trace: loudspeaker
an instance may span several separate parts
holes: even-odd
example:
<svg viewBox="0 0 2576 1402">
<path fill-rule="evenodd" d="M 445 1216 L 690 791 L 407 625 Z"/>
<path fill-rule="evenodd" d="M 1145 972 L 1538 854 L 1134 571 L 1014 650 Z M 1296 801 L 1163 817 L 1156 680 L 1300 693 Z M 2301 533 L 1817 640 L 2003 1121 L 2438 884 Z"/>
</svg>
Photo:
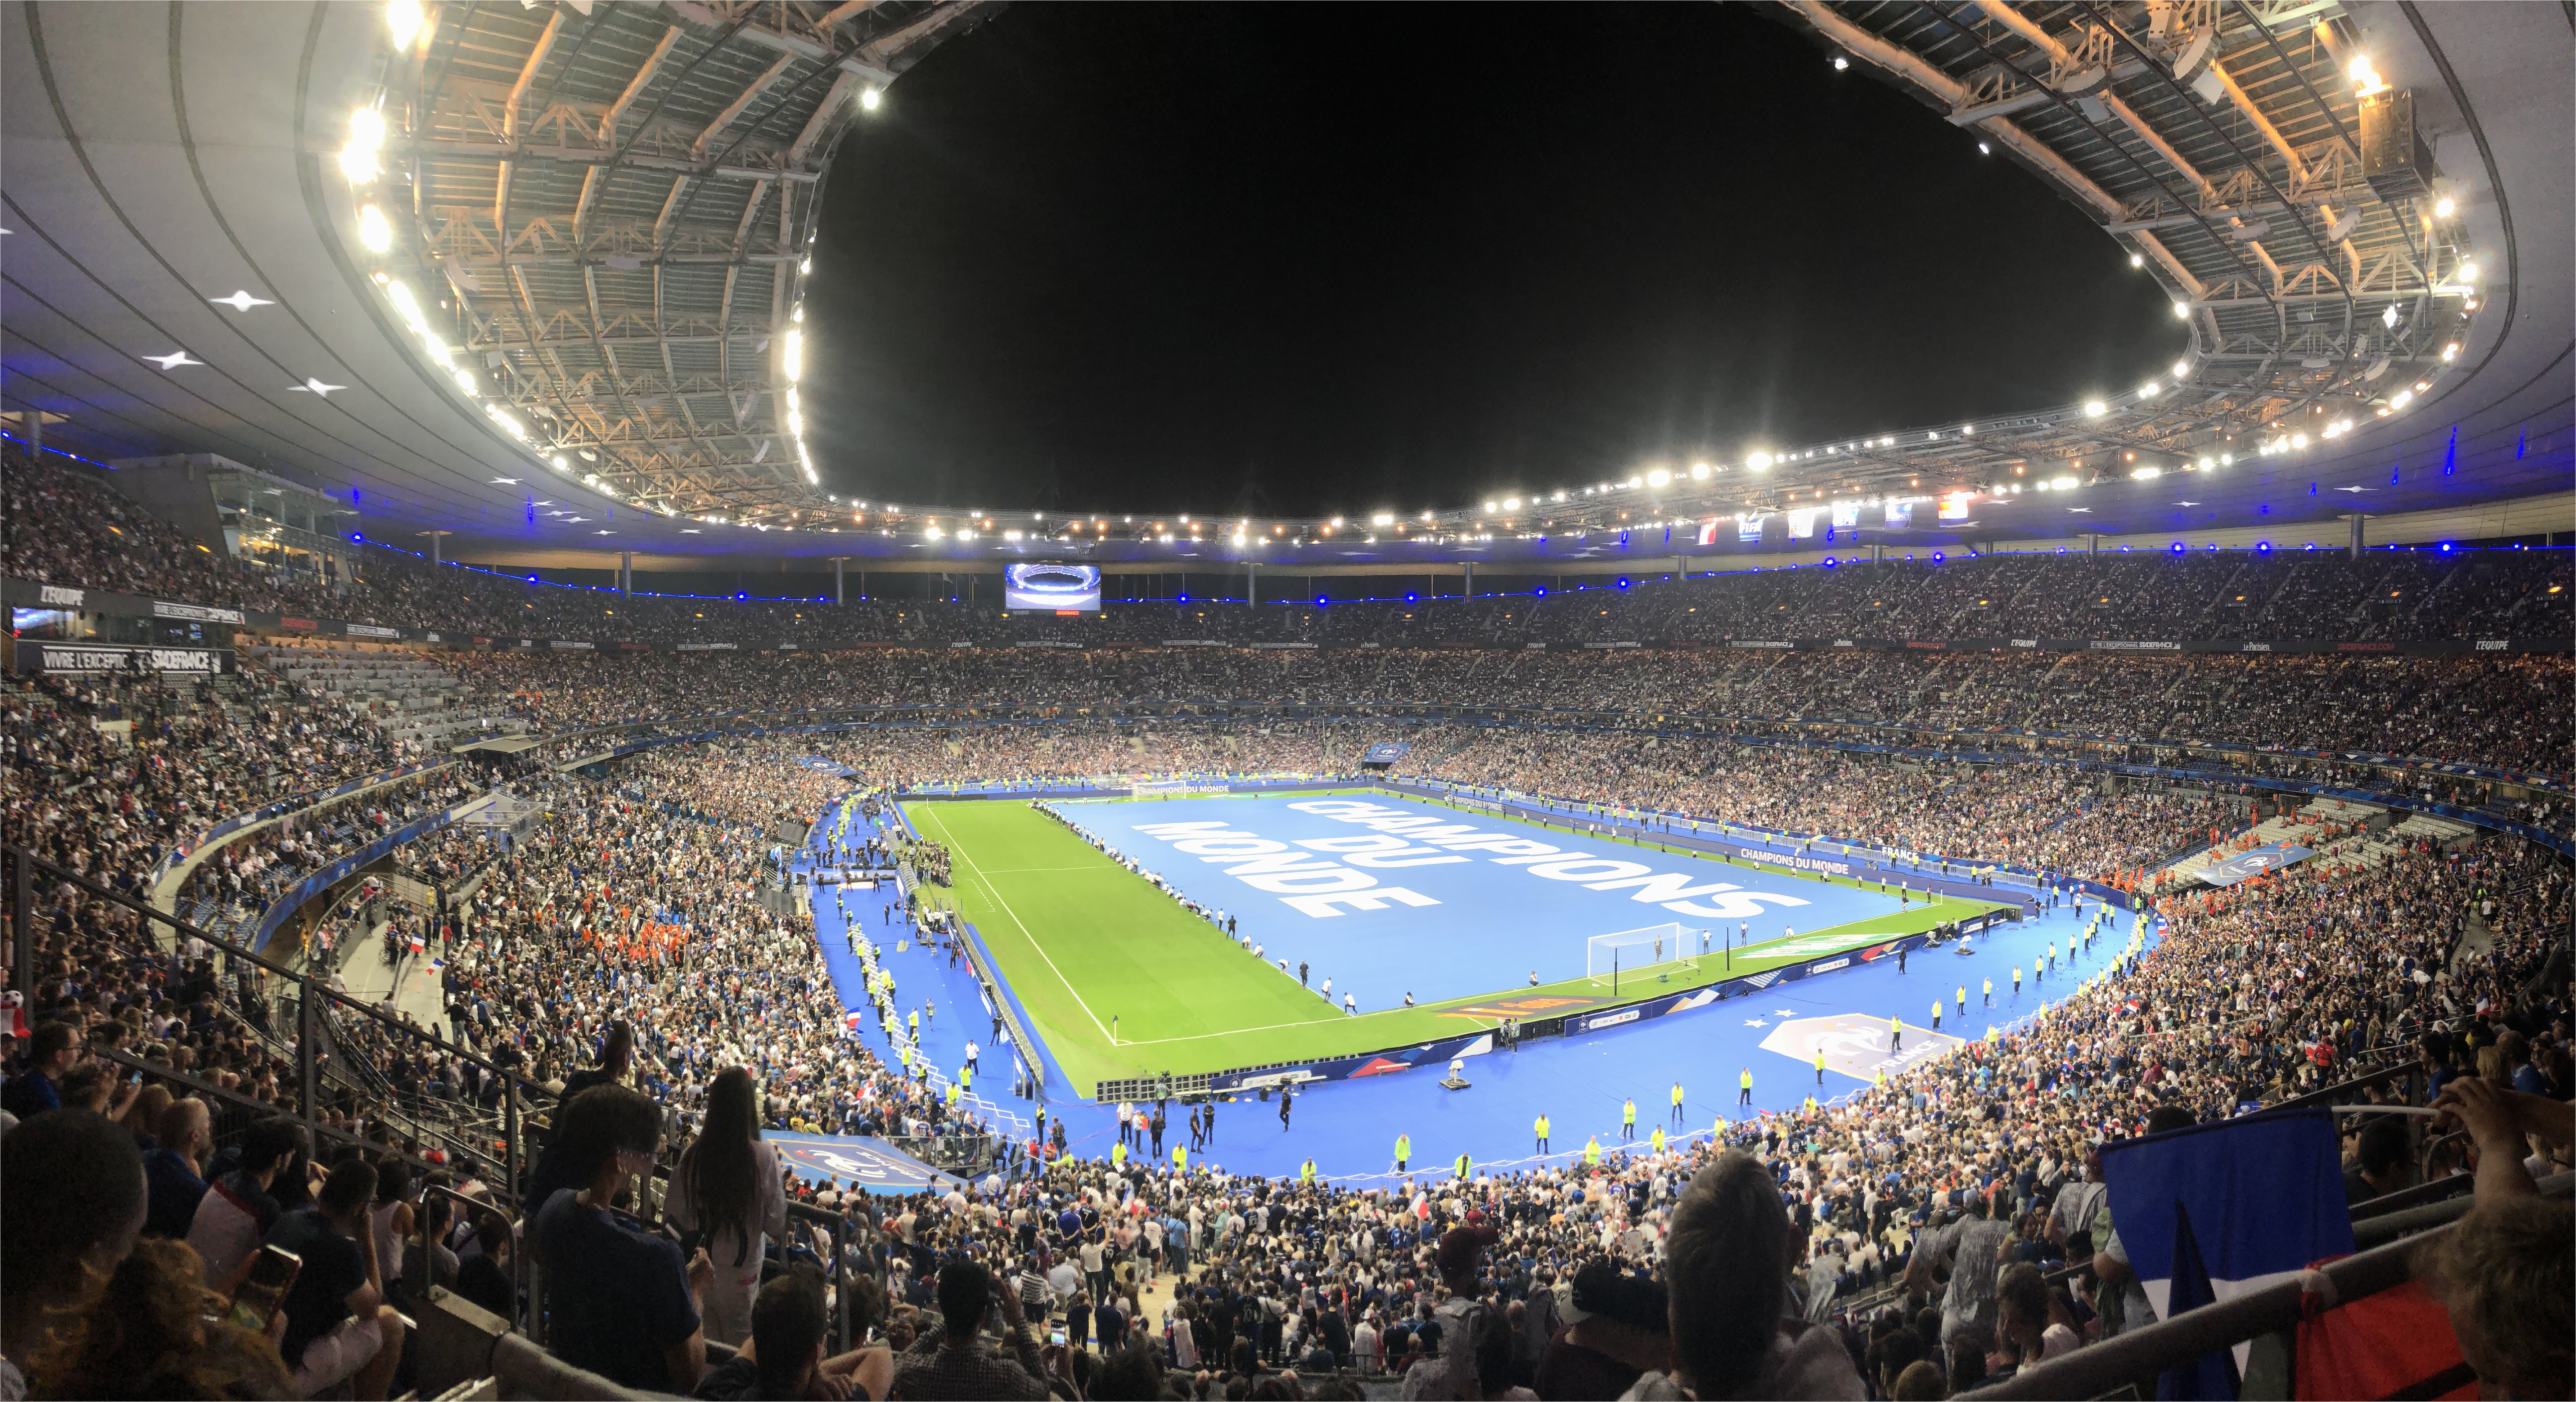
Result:
<svg viewBox="0 0 2576 1402">
<path fill-rule="evenodd" d="M 2415 125 L 2411 91 L 2392 89 L 2360 100 L 2360 142 L 2363 179 L 2382 197 L 2392 202 L 2422 196 L 2439 172 Z"/>
</svg>

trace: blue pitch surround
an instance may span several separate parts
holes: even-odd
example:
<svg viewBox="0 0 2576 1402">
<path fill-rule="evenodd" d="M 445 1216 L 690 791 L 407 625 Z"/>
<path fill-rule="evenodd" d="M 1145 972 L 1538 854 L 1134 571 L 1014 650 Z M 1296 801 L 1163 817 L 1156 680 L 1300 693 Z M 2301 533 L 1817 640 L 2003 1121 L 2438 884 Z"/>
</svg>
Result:
<svg viewBox="0 0 2576 1402">
<path fill-rule="evenodd" d="M 1277 1104 L 1246 1097 L 1221 1106 L 1209 1164 L 1244 1173 L 1291 1176 L 1310 1155 L 1322 1174 L 1355 1186 L 1393 1186 L 1392 1140 L 1400 1130 L 1413 1136 L 1415 1175 L 1438 1176 L 1463 1150 L 1481 1167 L 1504 1169 L 1537 1165 L 1530 1122 L 1543 1111 L 1554 1121 L 1549 1164 L 1578 1163 L 1588 1136 L 1617 1151 L 1622 1101 L 1637 1100 L 1639 1145 L 1656 1124 L 1672 1125 L 1668 1089 L 1679 1079 L 1687 1095 L 1680 1130 L 1703 1138 L 1719 1119 L 1795 1108 L 1810 1094 L 1827 1101 L 1864 1087 L 1871 1058 L 1832 1055 L 1820 1086 L 1810 1054 L 1783 1050 L 1782 1025 L 1817 1019 L 1906 1020 L 1909 1048 L 1921 1039 L 1935 997 L 1945 1004 L 1944 1034 L 1981 1038 L 1989 1026 L 2008 1029 L 2111 965 L 2129 926 L 2122 912 L 2116 932 L 2046 983 L 2030 977 L 2044 941 L 2061 950 L 2082 921 L 2063 906 L 1981 936 L 1968 956 L 1946 950 L 1917 952 L 1902 972 L 1888 959 L 1732 1000 L 1695 1012 L 1468 1059 L 1469 1090 L 1449 1092 L 1430 1069 L 1312 1086 L 1296 1093 L 1290 1130 L 1281 1130 Z M 970 1035 L 984 1044 L 982 1089 L 1026 1120 L 1033 1106 L 1008 1096 L 1011 1052 L 994 1048 L 973 975 L 916 945 L 896 954 L 894 944 L 913 935 L 888 890 L 848 893 L 846 921 L 828 893 L 813 906 L 824 954 L 846 1004 L 864 1006 L 843 931 L 857 922 L 883 947 L 907 1008 L 934 998 L 940 1013 L 925 1027 L 924 1051 L 953 1071 Z M 1111 843 L 1143 853 L 1138 834 L 1095 820 L 1114 812 L 1121 824 L 1208 820 L 1180 815 L 1185 808 L 1217 809 L 1229 828 L 1274 835 L 1253 820 L 1289 798 L 1081 805 L 1068 810 Z M 1115 1139 L 1111 1109 L 1065 1095 L 1062 1074 L 1050 1066 L 1049 1115 L 1064 1120 L 1073 1153 L 1104 1157 Z M 1664 872 L 1682 861 L 1434 805 L 1376 795 L 1364 799 L 1497 831 L 1515 828 L 1560 847 L 1628 853 Z M 1528 883 L 1580 892 L 1579 910 L 1654 909 L 1565 881 Z M 1300 921 L 1344 942 L 1360 922 L 1316 919 L 1282 906 L 1278 925 L 1293 932 Z M 1444 944 L 1444 958 L 1510 980 L 1509 960 L 1464 960 Z M 808 1149 L 849 1154 L 833 1137 L 776 1135 Z M 1399 936 L 1418 963 L 1422 940 L 1446 941 L 1425 925 Z M 1748 1067 L 1756 1079 L 1750 1108 L 1737 1106 L 1736 1077 Z M 1158 869 L 1175 880 L 1186 857 L 1165 848 Z M 871 1020 L 860 1038 L 881 1053 L 887 1049 Z M 834 1167 L 817 1154 L 797 1160 L 811 1173 Z M 1792 882 L 1791 894 L 1836 890 L 1816 883 Z M 1170 1143 L 1187 1141 L 1177 1104 Z M 1253 903 L 1240 898 L 1225 908 L 1249 919 Z M 1968 1016 L 1956 1015 L 1956 992 L 1965 986 Z M 1395 908 L 1408 916 L 1436 915 L 1441 908 Z M 1335 822 L 1327 835 L 1371 831 Z M 1996 981 L 1992 1007 L 1984 1006 L 1983 981 Z M 2016 996 L 2010 978 L 2017 965 L 2026 977 Z M 809 845 L 799 865 L 812 866 L 820 853 Z M 1268 895 L 1239 885 L 1242 898 Z M 1580 971 L 1581 938 L 1570 955 Z"/>
<path fill-rule="evenodd" d="M 1349 991 L 1364 1012 L 1397 1005 L 1409 991 L 1419 1003 L 1478 996 L 1524 986 L 1533 970 L 1543 983 L 1583 977 L 1588 937 L 1674 922 L 1713 934 L 1715 950 L 1731 938 L 1759 943 L 1898 912 L 1898 897 L 1701 857 L 1590 839 L 1511 820 L 1388 795 L 1309 795 L 1063 803 L 1060 810 L 1200 904 L 1227 912 L 1270 962 L 1308 963 L 1312 987 L 1331 977 L 1335 1002 Z M 1456 845 L 1490 833 L 1503 845 L 1481 849 Z M 1409 833 L 1429 833 L 1444 846 L 1429 845 Z"/>
</svg>

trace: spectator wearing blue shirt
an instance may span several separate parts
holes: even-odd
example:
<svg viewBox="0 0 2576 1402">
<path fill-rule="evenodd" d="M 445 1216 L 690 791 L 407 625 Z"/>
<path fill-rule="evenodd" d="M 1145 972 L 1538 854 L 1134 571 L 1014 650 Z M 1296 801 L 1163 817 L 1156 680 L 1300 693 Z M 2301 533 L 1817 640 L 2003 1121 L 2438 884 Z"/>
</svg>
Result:
<svg viewBox="0 0 2576 1402">
<path fill-rule="evenodd" d="M 2522 1032 L 2507 1029 L 2498 1039 L 2499 1053 L 2512 1078 L 2512 1088 L 2520 1092 L 2555 1099 L 2549 1079 L 2532 1058 L 2530 1041 Z"/>
<path fill-rule="evenodd" d="M 77 1029 L 68 1022 L 50 1021 L 35 1027 L 26 1055 L 27 1070 L 0 1090 L 0 1106 L 23 1122 L 47 1111 L 61 1108 L 60 1083 L 84 1054 Z"/>
<path fill-rule="evenodd" d="M 715 1272 L 704 1249 L 684 1260 L 676 1243 L 622 1220 L 609 1209 L 632 1178 L 650 1173 L 661 1142 L 659 1111 L 647 1097 L 611 1082 L 580 1092 L 565 1108 L 555 1147 L 583 1187 L 558 1189 L 538 1213 L 533 1236 L 548 1288 L 551 1353 L 627 1387 L 685 1394 L 696 1388 L 705 1372 L 705 1341 L 700 1325 L 702 1302 Z"/>
<path fill-rule="evenodd" d="M 188 1235 L 201 1199 L 209 1188 L 200 1170 L 211 1148 L 210 1111 L 205 1101 L 191 1097 L 176 1100 L 163 1110 L 157 1122 L 157 1146 L 145 1153 L 143 1160 L 149 1192 L 149 1205 L 145 1229 L 146 1235 L 183 1239 Z"/>
</svg>

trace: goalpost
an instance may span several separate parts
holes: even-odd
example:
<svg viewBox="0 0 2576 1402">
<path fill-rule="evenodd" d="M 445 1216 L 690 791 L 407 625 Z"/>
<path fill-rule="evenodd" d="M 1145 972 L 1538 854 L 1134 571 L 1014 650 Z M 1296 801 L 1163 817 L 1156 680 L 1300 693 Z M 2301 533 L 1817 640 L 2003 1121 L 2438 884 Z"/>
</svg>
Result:
<svg viewBox="0 0 2576 1402">
<path fill-rule="evenodd" d="M 1696 972 L 1700 966 L 1702 932 L 1675 922 L 1589 937 L 1586 942 L 1586 979 L 1593 984 L 1616 992 L 1622 984 L 1645 980 L 1668 983 L 1676 972 Z"/>
</svg>

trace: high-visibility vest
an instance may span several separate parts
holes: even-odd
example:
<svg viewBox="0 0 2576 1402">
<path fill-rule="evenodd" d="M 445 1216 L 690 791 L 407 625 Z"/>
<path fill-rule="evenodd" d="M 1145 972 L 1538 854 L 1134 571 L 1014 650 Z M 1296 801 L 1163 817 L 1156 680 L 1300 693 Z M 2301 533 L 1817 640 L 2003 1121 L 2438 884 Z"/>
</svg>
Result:
<svg viewBox="0 0 2576 1402">
<path fill-rule="evenodd" d="M 1127 1145 L 1122 1141 L 1114 1145 L 1112 1154 L 1113 1166 L 1123 1167 L 1128 1152 Z"/>
<path fill-rule="evenodd" d="M 1664 1151 L 1666 1144 L 1666 1136 L 1664 1130 L 1660 1125 L 1653 1129 L 1651 1136 L 1651 1146 L 1653 1151 L 1659 1154 Z"/>
<path fill-rule="evenodd" d="M 1462 1151 L 1455 1163 L 1455 1169 L 1456 1177 L 1461 1181 L 1466 1180 L 1469 1176 L 1471 1164 L 1470 1156 Z"/>
<path fill-rule="evenodd" d="M 1187 1151 L 1186 1146 L 1176 1144 L 1171 1152 L 1175 1171 L 1179 1171 L 1185 1168 Z"/>
<path fill-rule="evenodd" d="M 1624 1103 L 1623 1114 L 1623 1124 L 1633 1125 L 1636 1118 L 1636 1111 L 1634 1102 L 1631 1098 Z"/>
<path fill-rule="evenodd" d="M 1302 1165 L 1300 1174 L 1302 1182 L 1311 1183 L 1315 1181 L 1317 1170 L 1313 1161 L 1310 1157 Z"/>
<path fill-rule="evenodd" d="M 1683 1087 L 1677 1082 L 1671 1091 L 1671 1103 L 1677 1107 L 1683 1104 L 1684 1100 Z"/>
<path fill-rule="evenodd" d="M 1536 1118 L 1534 1128 L 1536 1137 L 1543 1139 L 1549 1137 L 1550 1122 L 1547 1116 L 1541 1114 Z"/>
<path fill-rule="evenodd" d="M 1410 1142 L 1409 1135 L 1400 1134 L 1395 1145 L 1395 1156 L 1399 1162 L 1410 1160 Z"/>
<path fill-rule="evenodd" d="M 1587 1166 L 1596 1166 L 1600 1163 L 1601 1152 L 1597 1136 L 1588 1140 L 1584 1155 Z"/>
<path fill-rule="evenodd" d="M 1751 1090 L 1753 1081 L 1750 1071 L 1748 1067 L 1740 1074 L 1740 1088 L 1744 1090 Z"/>
</svg>

